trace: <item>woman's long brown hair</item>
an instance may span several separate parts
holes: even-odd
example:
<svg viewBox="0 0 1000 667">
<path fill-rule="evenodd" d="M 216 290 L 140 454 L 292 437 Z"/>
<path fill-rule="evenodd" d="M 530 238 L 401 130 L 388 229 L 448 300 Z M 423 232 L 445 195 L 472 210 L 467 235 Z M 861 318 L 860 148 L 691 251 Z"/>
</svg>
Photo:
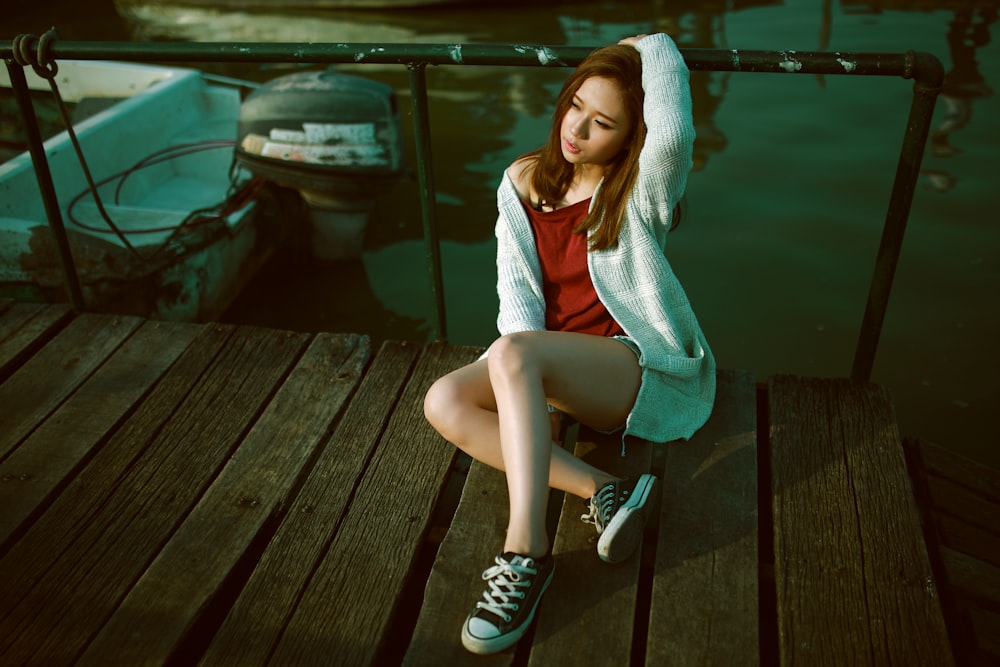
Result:
<svg viewBox="0 0 1000 667">
<path fill-rule="evenodd" d="M 539 149 L 527 155 L 535 158 L 532 166 L 531 183 L 541 202 L 562 200 L 572 182 L 575 167 L 562 156 L 560 129 L 562 120 L 582 83 L 590 77 L 602 77 L 614 81 L 621 92 L 625 110 L 631 127 L 631 134 L 620 153 L 606 165 L 605 178 L 589 214 L 574 231 L 578 233 L 590 232 L 589 250 L 601 250 L 613 247 L 617 244 L 628 197 L 637 179 L 639 170 L 638 158 L 646 136 L 646 127 L 643 118 L 644 93 L 641 82 L 641 57 L 633 46 L 613 45 L 596 50 L 587 57 L 566 81 L 558 98 L 553 116 L 553 126 L 547 142 Z"/>
</svg>

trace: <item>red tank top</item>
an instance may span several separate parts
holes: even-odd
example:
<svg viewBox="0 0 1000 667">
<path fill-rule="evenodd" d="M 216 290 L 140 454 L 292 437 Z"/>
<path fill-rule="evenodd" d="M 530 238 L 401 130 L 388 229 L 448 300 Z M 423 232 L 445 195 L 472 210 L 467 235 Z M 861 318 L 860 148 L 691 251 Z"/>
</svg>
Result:
<svg viewBox="0 0 1000 667">
<path fill-rule="evenodd" d="M 543 278 L 543 291 L 546 307 L 546 329 L 554 331 L 568 331 L 606 336 L 624 335 L 623 329 L 611 316 L 598 297 L 590 275 L 587 260 L 587 235 L 573 233 L 573 229 L 587 216 L 590 198 L 566 207 L 546 212 L 538 211 L 522 200 L 533 230 Z"/>
</svg>

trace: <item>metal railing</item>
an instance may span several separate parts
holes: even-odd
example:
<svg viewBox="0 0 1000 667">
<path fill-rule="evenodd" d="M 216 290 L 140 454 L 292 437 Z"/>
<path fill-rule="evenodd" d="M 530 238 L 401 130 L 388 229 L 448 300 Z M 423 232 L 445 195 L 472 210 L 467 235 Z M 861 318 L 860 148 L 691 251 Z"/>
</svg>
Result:
<svg viewBox="0 0 1000 667">
<path fill-rule="evenodd" d="M 421 209 L 433 308 L 433 335 L 441 340 L 447 338 L 441 263 L 436 221 L 430 128 L 427 99 L 426 66 L 462 66 L 574 67 L 588 55 L 592 48 L 536 45 L 319 43 L 163 43 L 54 41 L 41 47 L 41 39 L 20 35 L 16 41 L 0 42 L 0 54 L 5 60 L 28 134 L 28 142 L 49 221 L 61 252 L 69 299 L 78 311 L 85 308 L 22 67 L 26 66 L 45 67 L 38 59 L 125 60 L 135 62 L 211 62 L 337 64 L 397 64 L 408 68 Z M 792 74 L 899 77 L 914 80 L 912 100 L 850 375 L 863 380 L 870 377 L 937 97 L 945 74 L 941 62 L 932 54 L 912 52 L 906 54 L 684 49 L 680 50 L 690 70 Z"/>
</svg>

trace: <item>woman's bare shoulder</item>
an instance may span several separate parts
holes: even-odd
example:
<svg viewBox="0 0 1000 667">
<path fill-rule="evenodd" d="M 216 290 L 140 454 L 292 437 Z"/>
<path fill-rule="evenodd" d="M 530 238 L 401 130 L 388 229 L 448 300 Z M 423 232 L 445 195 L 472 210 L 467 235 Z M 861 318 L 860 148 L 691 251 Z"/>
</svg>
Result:
<svg viewBox="0 0 1000 667">
<path fill-rule="evenodd" d="M 516 159 L 505 171 L 510 178 L 516 190 L 521 198 L 530 201 L 532 197 L 531 180 L 532 171 L 536 161 L 535 156 L 527 156 Z"/>
</svg>

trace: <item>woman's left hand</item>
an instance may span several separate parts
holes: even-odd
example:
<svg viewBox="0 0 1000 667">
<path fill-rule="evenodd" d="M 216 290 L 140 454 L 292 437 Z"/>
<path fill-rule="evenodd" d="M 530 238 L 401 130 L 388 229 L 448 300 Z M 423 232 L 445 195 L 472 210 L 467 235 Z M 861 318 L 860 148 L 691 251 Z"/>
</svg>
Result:
<svg viewBox="0 0 1000 667">
<path fill-rule="evenodd" d="M 646 34 L 641 34 L 621 39 L 618 43 L 620 45 L 626 45 L 630 46 L 635 47 L 638 42 L 642 39 L 649 35 Z"/>
</svg>

